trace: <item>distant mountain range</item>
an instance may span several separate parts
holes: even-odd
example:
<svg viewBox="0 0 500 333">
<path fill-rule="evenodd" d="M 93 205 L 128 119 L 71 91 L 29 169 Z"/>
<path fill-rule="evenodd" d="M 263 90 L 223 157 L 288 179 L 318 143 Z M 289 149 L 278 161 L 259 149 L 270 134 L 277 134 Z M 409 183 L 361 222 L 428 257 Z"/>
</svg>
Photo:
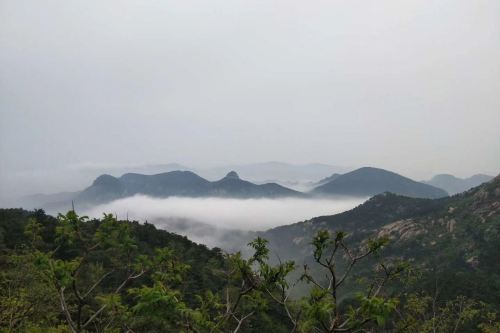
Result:
<svg viewBox="0 0 500 333">
<path fill-rule="evenodd" d="M 71 201 L 80 206 L 89 206 L 106 203 L 114 200 L 141 194 L 161 198 L 174 196 L 191 197 L 219 197 L 242 198 L 267 198 L 290 197 L 304 197 L 303 193 L 284 187 L 275 183 L 269 183 L 258 185 L 241 179 L 236 172 L 232 171 L 220 180 L 211 182 L 190 171 L 173 171 L 152 175 L 129 173 L 116 177 L 105 174 L 97 177 L 91 185 L 82 191 L 76 192 L 61 193 L 49 195 L 40 195 L 29 196 L 26 201 L 32 205 L 36 203 L 45 208 L 53 209 L 62 206 L 68 207 Z"/>
<path fill-rule="evenodd" d="M 173 171 L 154 175 L 148 175 L 128 173 L 118 178 L 108 175 L 102 175 L 95 180 L 92 185 L 84 190 L 75 198 L 75 202 L 92 203 L 101 203 L 138 194 L 142 194 L 157 197 L 181 196 L 186 197 L 220 197 L 243 198 L 258 198 L 295 197 L 302 196 L 302 193 L 284 187 L 274 183 L 258 185 L 241 179 L 236 172 L 232 171 L 220 180 L 211 182 L 190 171 Z"/>
<path fill-rule="evenodd" d="M 436 198 L 448 196 L 448 193 L 441 189 L 427 184 L 420 183 L 387 170 L 369 167 L 364 167 L 342 175 L 333 175 L 331 180 L 324 183 L 313 189 L 312 193 L 322 195 L 337 195 L 360 196 L 371 196 L 385 192 L 389 192 L 410 197 L 425 198 Z"/>
<path fill-rule="evenodd" d="M 210 181 L 190 171 L 173 171 L 150 175 L 135 173 L 127 173 L 117 177 L 106 174 L 97 177 L 89 187 L 79 192 L 69 192 L 50 195 L 35 195 L 23 198 L 23 206 L 29 208 L 44 208 L 51 211 L 61 208 L 68 209 L 72 200 L 79 206 L 92 206 L 139 194 L 162 198 L 174 196 L 191 197 L 261 198 L 299 197 L 338 196 L 368 197 L 385 192 L 420 198 L 435 198 L 448 196 L 445 191 L 436 187 L 418 182 L 386 170 L 368 167 L 364 167 L 341 175 L 337 173 L 323 179 L 316 183 L 311 183 L 313 190 L 306 192 L 302 192 L 291 189 L 273 182 L 258 184 L 241 179 L 235 171 L 231 171 L 224 177 L 215 181 Z"/>
<path fill-rule="evenodd" d="M 434 176 L 431 180 L 423 182 L 425 183 L 445 190 L 451 195 L 463 192 L 471 188 L 491 180 L 494 177 L 487 175 L 481 174 L 477 174 L 467 178 L 459 178 L 449 174 L 441 174 Z"/>
<path fill-rule="evenodd" d="M 245 164 L 238 164 L 204 168 L 200 167 L 192 167 L 177 163 L 155 164 L 124 166 L 109 166 L 89 165 L 80 167 L 80 169 L 85 175 L 92 174 L 109 174 L 114 176 L 118 176 L 127 173 L 135 173 L 151 175 L 173 171 L 191 171 L 209 180 L 218 180 L 232 170 L 236 170 L 242 178 L 247 179 L 253 182 L 262 182 L 270 179 L 282 182 L 300 182 L 313 181 L 315 182 L 336 172 L 345 172 L 349 169 L 342 167 L 319 163 L 299 164 L 272 161 L 268 162 Z"/>
</svg>

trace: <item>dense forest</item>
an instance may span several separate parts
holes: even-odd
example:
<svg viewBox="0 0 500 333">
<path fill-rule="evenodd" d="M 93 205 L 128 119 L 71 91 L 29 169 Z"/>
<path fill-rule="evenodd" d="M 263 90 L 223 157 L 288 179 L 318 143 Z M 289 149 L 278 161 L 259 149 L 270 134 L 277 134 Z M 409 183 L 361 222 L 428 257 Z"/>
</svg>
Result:
<svg viewBox="0 0 500 333">
<path fill-rule="evenodd" d="M 435 200 L 413 199 L 387 194 L 375 198 L 349 212 L 272 230 L 248 243 L 248 252 L 228 254 L 217 248 L 209 249 L 184 237 L 157 229 L 153 224 L 119 220 L 107 213 L 100 219 L 89 219 L 72 211 L 53 217 L 40 210 L 0 209 L 0 332 L 305 332 L 478 332 L 487 333 L 500 332 L 500 288 L 498 259 L 500 239 L 498 176 L 494 181 L 455 197 Z M 295 260 L 273 259 L 271 255 L 280 250 L 279 238 Z M 296 239 L 298 232 L 302 237 L 299 243 Z"/>
</svg>

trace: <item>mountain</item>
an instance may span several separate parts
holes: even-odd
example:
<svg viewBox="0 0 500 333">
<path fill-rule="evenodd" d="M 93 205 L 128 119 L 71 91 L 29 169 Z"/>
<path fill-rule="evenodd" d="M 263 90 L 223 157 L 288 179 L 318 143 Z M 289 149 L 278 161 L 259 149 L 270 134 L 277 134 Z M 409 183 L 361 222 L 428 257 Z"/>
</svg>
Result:
<svg viewBox="0 0 500 333">
<path fill-rule="evenodd" d="M 210 188 L 210 194 L 214 196 L 224 196 L 244 198 L 249 197 L 279 197 L 302 196 L 302 193 L 295 191 L 274 183 L 268 183 L 259 185 L 240 179 L 239 175 L 234 171 L 230 171 L 225 177 L 218 181 L 212 182 Z"/>
<path fill-rule="evenodd" d="M 310 241 L 317 231 L 325 229 L 333 232 L 342 230 L 351 233 L 350 238 L 360 242 L 364 239 L 374 235 L 380 228 L 393 222 L 407 219 L 417 216 L 424 216 L 443 209 L 449 197 L 437 199 L 412 198 L 389 193 L 383 193 L 375 196 L 353 209 L 339 214 L 317 217 L 298 223 L 277 227 L 264 232 L 260 235 L 269 240 L 273 251 L 285 259 L 293 259 L 299 262 L 311 255 Z"/>
<path fill-rule="evenodd" d="M 327 195 L 370 196 L 386 192 L 412 197 L 423 198 L 435 198 L 444 197 L 448 195 L 445 191 L 427 184 L 420 183 L 387 170 L 369 167 L 364 167 L 345 174 L 341 175 L 326 183 L 317 187 L 312 190 L 312 194 Z"/>
<path fill-rule="evenodd" d="M 228 172 L 235 169 L 243 178 L 248 179 L 253 182 L 261 182 L 268 179 L 274 180 L 277 182 L 300 182 L 317 181 L 336 172 L 346 172 L 345 168 L 318 163 L 314 163 L 299 165 L 273 161 L 275 162 L 256 163 L 250 164 L 231 165 L 206 169 L 202 169 L 196 170 L 199 174 L 208 179 L 216 179 L 220 178 Z"/>
<path fill-rule="evenodd" d="M 109 175 L 101 175 L 94 181 L 92 185 L 78 194 L 75 199 L 75 203 L 94 204 L 104 203 L 121 198 L 142 194 L 157 197 L 181 196 L 186 197 L 220 197 L 243 198 L 266 198 L 303 196 L 303 194 L 274 183 L 270 183 L 259 185 L 240 179 L 237 173 L 233 171 L 229 172 L 224 178 L 213 182 L 207 180 L 190 171 L 174 171 L 153 175 L 148 175 L 129 173 L 117 178 Z"/>
<path fill-rule="evenodd" d="M 317 187 L 323 185 L 335 180 L 341 176 L 342 176 L 341 174 L 337 173 L 333 173 L 332 175 L 324 178 L 314 184 L 316 188 Z"/>
<path fill-rule="evenodd" d="M 494 177 L 487 175 L 481 174 L 477 174 L 467 178 L 459 178 L 449 174 L 440 174 L 435 176 L 431 179 L 423 183 L 425 183 L 445 190 L 451 195 L 466 191 L 471 188 L 491 180 Z"/>
<path fill-rule="evenodd" d="M 481 299 L 500 306 L 500 266 L 497 261 L 500 256 L 500 175 L 491 181 L 468 191 L 454 196 L 436 199 L 411 198 L 388 193 L 376 195 L 361 205 L 349 211 L 337 215 L 317 217 L 306 221 L 269 230 L 259 235 L 269 240 L 272 253 L 283 260 L 293 259 L 299 264 L 312 262 L 311 247 L 311 239 L 318 230 L 343 231 L 348 233 L 349 244 L 365 244 L 370 239 L 387 236 L 391 241 L 383 253 L 385 257 L 407 260 L 424 274 L 423 284 L 427 283 L 432 287 L 437 281 L 433 272 L 439 271 L 441 295 L 480 295 Z"/>
</svg>

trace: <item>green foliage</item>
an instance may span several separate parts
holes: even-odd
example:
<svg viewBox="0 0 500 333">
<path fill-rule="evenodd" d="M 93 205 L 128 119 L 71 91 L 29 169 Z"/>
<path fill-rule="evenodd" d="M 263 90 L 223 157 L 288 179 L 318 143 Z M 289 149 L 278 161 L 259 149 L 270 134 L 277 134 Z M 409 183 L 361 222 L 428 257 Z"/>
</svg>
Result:
<svg viewBox="0 0 500 333">
<path fill-rule="evenodd" d="M 328 292 L 327 290 L 315 287 L 311 289 L 310 295 L 301 303 L 301 308 L 303 308 L 304 314 L 304 320 L 299 326 L 300 331 L 307 332 L 315 330 L 324 325 L 329 321 L 331 313 L 335 310 L 336 306 L 335 301 Z"/>
<path fill-rule="evenodd" d="M 488 312 L 484 313 L 485 321 L 480 323 L 478 327 L 481 333 L 496 333 L 500 332 L 500 321 L 498 317 L 498 314 L 494 312 Z"/>
<path fill-rule="evenodd" d="M 407 299 L 402 312 L 403 318 L 396 324 L 401 331 L 411 333 L 428 333 L 432 332 L 441 333 L 466 331 L 469 328 L 474 327 L 489 329 L 488 323 L 476 324 L 485 308 L 482 303 L 460 296 L 443 304 L 438 300 L 436 296 L 412 294 Z"/>
<path fill-rule="evenodd" d="M 75 212 L 71 210 L 64 214 L 59 214 L 57 218 L 59 223 L 57 225 L 55 230 L 56 234 L 56 244 L 61 245 L 73 245 L 82 236 L 81 232 L 81 228 L 83 223 L 88 220 L 88 216 L 78 216 Z"/>
<path fill-rule="evenodd" d="M 31 247 L 35 248 L 39 245 L 42 240 L 41 231 L 42 233 L 43 228 L 42 224 L 38 223 L 36 219 L 34 218 L 29 218 L 28 222 L 24 230 L 24 234 L 27 236 L 30 241 L 30 243 Z"/>
<path fill-rule="evenodd" d="M 71 211 L 54 219 L 39 211 L 29 213 L 18 210 L 0 210 L 0 229 L 3 235 L 16 238 L 17 243 L 3 241 L 0 254 L 0 332 L 73 332 L 197 332 L 201 333 L 254 332 L 415 332 L 499 332 L 498 310 L 491 305 L 463 296 L 442 300 L 427 293 L 407 293 L 393 286 L 399 283 L 418 283 L 427 272 L 414 274 L 414 266 L 399 260 L 384 260 L 383 256 L 389 244 L 387 237 L 369 238 L 357 247 L 348 242 L 353 236 L 343 231 L 319 230 L 311 239 L 313 263 L 306 265 L 297 279 L 292 278 L 297 266 L 294 261 L 280 261 L 271 265 L 267 239 L 258 237 L 247 245 L 254 251 L 246 258 L 240 253 L 224 254 L 218 249 L 209 250 L 182 237 L 158 230 L 151 225 L 117 220 L 113 215 L 105 214 L 101 220 L 90 220 Z M 302 281 L 312 286 L 304 298 L 292 298 L 293 288 Z M 355 298 L 344 287 L 346 282 L 361 281 L 358 294 Z M 352 276 L 355 268 L 367 261 L 372 268 L 356 279 Z"/>
<path fill-rule="evenodd" d="M 313 238 L 312 243 L 314 250 L 313 254 L 316 261 L 320 260 L 323 256 L 324 251 L 331 245 L 330 235 L 328 231 L 326 230 L 320 230 Z"/>
<path fill-rule="evenodd" d="M 31 331 L 36 325 L 47 326 L 53 326 L 57 324 L 57 314 L 59 310 L 57 305 L 51 301 L 56 295 L 48 288 L 43 275 L 34 264 L 34 256 L 30 249 L 22 248 L 13 253 L 4 253 L 0 257 L 0 332 Z"/>
<path fill-rule="evenodd" d="M 170 288 L 160 283 L 156 283 L 150 287 L 145 286 L 138 288 L 130 289 L 129 293 L 137 299 L 136 304 L 132 307 L 132 311 L 136 314 L 150 318 L 153 318 L 157 320 L 162 319 L 172 320 L 180 314 L 181 310 L 184 310 L 185 306 L 180 300 L 181 295 L 179 291 L 170 289 Z"/>
<path fill-rule="evenodd" d="M 363 295 L 358 295 L 361 305 L 357 312 L 356 310 L 351 312 L 350 317 L 353 323 L 355 323 L 352 327 L 362 326 L 363 322 L 357 318 L 367 318 L 372 320 L 376 322 L 378 326 L 384 326 L 391 315 L 396 309 L 398 303 L 398 299 L 388 299 L 381 297 L 367 297 Z"/>
<path fill-rule="evenodd" d="M 255 262 L 262 264 L 265 260 L 269 258 L 269 251 L 267 247 L 267 245 L 268 241 L 258 236 L 255 240 L 251 241 L 248 245 L 253 248 L 254 252 L 253 256 L 252 257 L 249 262 L 251 265 Z"/>
</svg>

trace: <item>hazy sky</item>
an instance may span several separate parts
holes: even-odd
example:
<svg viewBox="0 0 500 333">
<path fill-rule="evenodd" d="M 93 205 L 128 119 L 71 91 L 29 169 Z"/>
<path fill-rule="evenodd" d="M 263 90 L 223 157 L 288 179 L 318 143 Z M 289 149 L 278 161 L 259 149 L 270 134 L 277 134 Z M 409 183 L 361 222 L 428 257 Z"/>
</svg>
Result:
<svg viewBox="0 0 500 333">
<path fill-rule="evenodd" d="M 50 169 L 58 172 L 84 165 L 109 165 L 176 162 L 197 166 L 277 160 L 297 163 L 318 162 L 349 166 L 371 165 L 387 168 L 419 179 L 437 173 L 448 172 L 463 176 L 479 172 L 494 174 L 500 173 L 500 0 L 467 0 L 407 1 L 363 0 L 327 1 L 265 0 L 147 1 L 0 0 L 0 187 L 6 188 L 21 177 L 44 176 Z"/>
</svg>

